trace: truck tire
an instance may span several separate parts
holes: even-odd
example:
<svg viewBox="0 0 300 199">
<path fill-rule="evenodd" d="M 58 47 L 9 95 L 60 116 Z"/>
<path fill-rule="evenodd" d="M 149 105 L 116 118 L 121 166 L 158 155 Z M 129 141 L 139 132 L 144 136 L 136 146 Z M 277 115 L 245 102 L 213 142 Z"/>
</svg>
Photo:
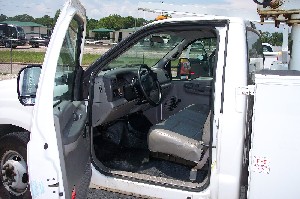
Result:
<svg viewBox="0 0 300 199">
<path fill-rule="evenodd" d="M 28 179 L 27 166 L 27 144 L 29 140 L 29 132 L 16 132 L 15 133 L 11 133 L 4 136 L 0 139 L 0 167 L 1 171 L 0 180 L 0 198 L 7 199 L 31 199 L 31 195 L 29 187 Z"/>
</svg>

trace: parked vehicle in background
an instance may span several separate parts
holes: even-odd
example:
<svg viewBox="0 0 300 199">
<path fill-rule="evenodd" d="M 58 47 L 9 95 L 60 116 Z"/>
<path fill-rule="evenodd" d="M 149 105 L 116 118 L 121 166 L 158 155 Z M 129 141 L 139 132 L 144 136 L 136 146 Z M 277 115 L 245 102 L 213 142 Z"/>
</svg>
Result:
<svg viewBox="0 0 300 199">
<path fill-rule="evenodd" d="M 87 45 L 91 44 L 89 45 L 95 44 L 93 45 L 98 44 L 102 43 L 103 42 L 92 39 L 86 39 L 85 42 L 85 44 L 89 44 Z"/>
<path fill-rule="evenodd" d="M 262 43 L 263 49 L 264 54 L 274 53 L 273 46 L 271 44 L 267 43 Z"/>
<path fill-rule="evenodd" d="M 264 68 L 267 69 L 271 69 L 273 64 L 277 61 L 278 61 L 280 52 L 278 51 L 279 52 L 274 51 L 274 49 L 272 45 L 268 43 L 262 43 L 263 47 L 263 53 L 265 58 L 264 63 Z"/>
<path fill-rule="evenodd" d="M 38 48 L 39 46 L 43 46 L 47 47 L 49 43 L 49 39 L 48 38 L 32 37 L 29 41 L 29 45 L 30 45 L 34 48 Z"/>
<path fill-rule="evenodd" d="M 0 23 L 0 46 L 6 46 L 4 47 L 9 48 L 11 47 L 16 48 L 17 46 L 21 46 L 26 44 L 26 39 L 24 31 L 22 27 L 17 26 L 9 24 L 4 23 Z"/>
</svg>

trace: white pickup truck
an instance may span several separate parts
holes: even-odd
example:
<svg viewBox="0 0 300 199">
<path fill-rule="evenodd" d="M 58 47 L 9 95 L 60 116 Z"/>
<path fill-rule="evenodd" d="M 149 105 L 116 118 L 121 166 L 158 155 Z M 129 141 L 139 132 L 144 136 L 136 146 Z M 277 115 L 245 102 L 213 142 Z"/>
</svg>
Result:
<svg viewBox="0 0 300 199">
<path fill-rule="evenodd" d="M 278 61 L 278 60 L 280 53 L 276 51 L 274 51 L 273 46 L 271 44 L 267 43 L 262 43 L 263 47 L 263 53 L 265 58 L 264 63 L 264 68 L 267 69 L 271 69 L 273 63 L 277 61 Z"/>
<path fill-rule="evenodd" d="M 281 69 L 287 68 L 287 63 L 286 65 L 284 61 L 283 63 L 283 51 L 278 51 L 274 50 L 274 48 L 271 44 L 267 43 L 262 43 L 263 47 L 264 61 L 264 69 L 273 70 L 277 70 L 283 68 Z"/>
<path fill-rule="evenodd" d="M 263 51 L 259 35 L 250 22 L 238 18 L 206 16 L 163 20 L 148 24 L 122 41 L 98 59 L 84 71 L 81 66 L 86 26 L 85 10 L 78 0 L 68 0 L 62 10 L 57 22 L 47 50 L 43 66 L 29 66 L 20 71 L 18 79 L 0 81 L 0 198 L 26 198 L 41 199 L 86 198 L 88 187 L 107 190 L 144 198 L 194 199 L 199 198 L 240 198 L 241 187 L 245 188 L 248 198 L 295 198 L 299 197 L 298 181 L 300 174 L 299 142 L 300 82 L 300 72 L 296 70 L 288 71 L 255 71 L 261 68 L 252 67 L 263 59 Z M 191 68 L 197 69 L 192 78 L 180 79 L 172 72 L 182 54 L 189 48 L 193 49 L 189 59 Z M 148 42 L 152 36 L 171 39 L 166 42 Z M 204 51 L 198 48 L 209 46 L 209 50 Z M 264 6 L 261 10 L 272 9 Z"/>
</svg>

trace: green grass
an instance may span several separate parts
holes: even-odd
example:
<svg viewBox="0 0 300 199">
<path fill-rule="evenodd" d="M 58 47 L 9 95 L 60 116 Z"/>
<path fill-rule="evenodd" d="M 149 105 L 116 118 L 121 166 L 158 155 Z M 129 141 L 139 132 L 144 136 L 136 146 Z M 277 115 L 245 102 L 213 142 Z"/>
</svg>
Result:
<svg viewBox="0 0 300 199">
<path fill-rule="evenodd" d="M 12 62 L 15 63 L 31 63 L 42 64 L 44 60 L 45 53 L 43 52 L 38 52 L 20 51 L 13 51 L 12 54 Z M 102 55 L 92 54 L 84 54 L 82 64 L 86 66 L 88 66 L 101 56 Z M 0 51 L 0 63 L 10 63 L 11 59 L 9 50 Z"/>
<path fill-rule="evenodd" d="M 101 55 L 95 54 L 91 54 L 87 53 L 89 54 L 84 54 L 83 56 L 82 65 L 84 66 L 88 66 L 93 63 L 97 59 L 101 57 Z"/>
<path fill-rule="evenodd" d="M 12 54 L 12 62 L 15 63 L 29 63 L 42 64 L 44 60 L 45 53 L 43 52 L 39 52 L 19 51 L 13 51 Z M 158 60 L 154 58 L 147 58 L 129 57 L 125 57 L 121 60 L 122 59 L 117 59 L 114 63 L 113 65 L 118 65 L 118 66 L 126 63 L 129 64 L 139 64 L 144 63 L 148 65 L 149 66 L 153 66 L 157 61 Z M 101 56 L 102 55 L 88 53 L 83 55 L 82 65 L 84 66 L 88 66 Z M 0 51 L 0 63 L 10 63 L 10 51 L 8 50 Z"/>
<path fill-rule="evenodd" d="M 13 51 L 12 53 L 12 62 L 30 63 L 42 63 L 44 59 L 44 52 L 35 52 L 17 51 Z M 0 51 L 0 63 L 4 63 L 9 62 L 11 61 L 10 51 Z"/>
</svg>

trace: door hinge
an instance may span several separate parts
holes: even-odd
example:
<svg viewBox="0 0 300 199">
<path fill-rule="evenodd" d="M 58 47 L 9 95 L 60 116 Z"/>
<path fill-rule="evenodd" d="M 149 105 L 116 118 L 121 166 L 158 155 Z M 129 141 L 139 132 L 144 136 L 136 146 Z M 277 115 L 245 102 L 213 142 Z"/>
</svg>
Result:
<svg viewBox="0 0 300 199">
<path fill-rule="evenodd" d="M 251 95 L 255 95 L 255 91 L 256 87 L 255 85 L 247 85 L 249 86 L 242 87 L 238 87 L 237 90 L 237 94 L 240 95 L 248 95 L 246 96 Z"/>
</svg>

